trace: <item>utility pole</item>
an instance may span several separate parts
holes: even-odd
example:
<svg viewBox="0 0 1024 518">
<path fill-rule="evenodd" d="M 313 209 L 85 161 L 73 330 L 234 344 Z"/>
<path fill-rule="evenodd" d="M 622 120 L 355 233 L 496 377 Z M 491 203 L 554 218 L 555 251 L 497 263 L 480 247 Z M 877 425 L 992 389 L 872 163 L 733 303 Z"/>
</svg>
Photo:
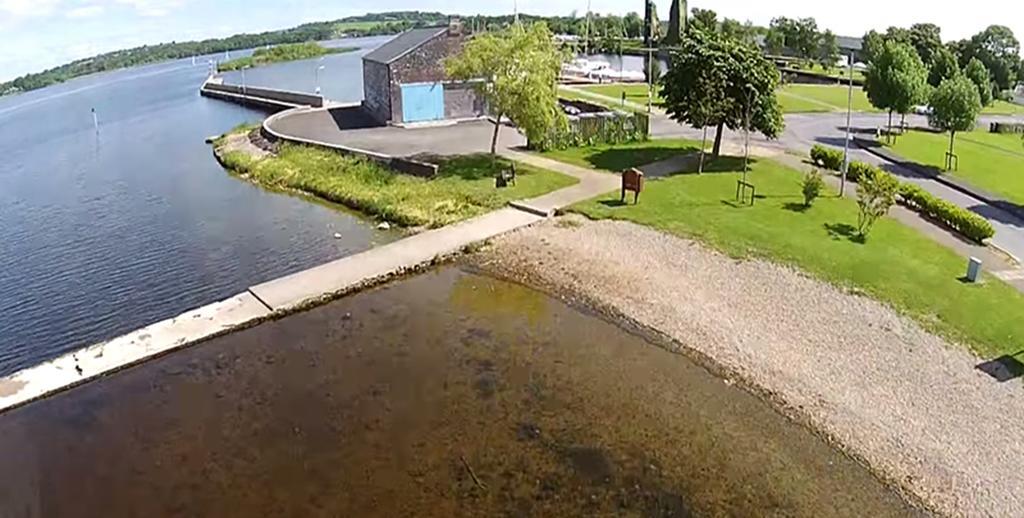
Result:
<svg viewBox="0 0 1024 518">
<path fill-rule="evenodd" d="M 847 120 L 844 144 L 844 159 L 843 163 L 840 193 L 840 197 L 844 196 L 849 164 L 849 148 L 851 135 L 852 102 L 853 68 L 854 54 L 852 51 L 848 58 L 848 101 Z"/>
<path fill-rule="evenodd" d="M 591 0 L 588 0 L 587 9 L 587 13 L 585 33 L 585 50 L 584 55 L 589 55 L 589 40 L 590 36 L 591 16 Z"/>
</svg>

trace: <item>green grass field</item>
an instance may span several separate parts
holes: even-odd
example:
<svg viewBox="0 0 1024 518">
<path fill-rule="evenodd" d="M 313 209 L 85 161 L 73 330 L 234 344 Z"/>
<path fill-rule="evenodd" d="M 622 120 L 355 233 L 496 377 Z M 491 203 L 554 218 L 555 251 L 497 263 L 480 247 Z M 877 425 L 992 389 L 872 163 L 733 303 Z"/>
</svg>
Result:
<svg viewBox="0 0 1024 518">
<path fill-rule="evenodd" d="M 615 145 L 603 145 L 546 151 L 542 155 L 549 158 L 584 167 L 612 171 L 620 171 L 624 169 L 648 164 L 677 155 L 697 152 L 700 148 L 700 142 L 680 139 L 656 139 L 646 141 Z"/>
<path fill-rule="evenodd" d="M 719 173 L 683 174 L 648 183 L 639 205 L 618 205 L 618 194 L 598 197 L 571 208 L 590 217 L 629 220 L 680 236 L 696 238 L 735 257 L 761 257 L 796 266 L 834 284 L 856 288 L 903 311 L 929 329 L 966 342 L 984 357 L 1017 352 L 1024 343 L 1024 296 L 994 277 L 981 284 L 962 284 L 957 278 L 964 274 L 964 259 L 912 229 L 888 217 L 879 221 L 863 245 L 852 238 L 857 220 L 856 201 L 831 196 L 818 199 L 810 209 L 805 209 L 800 191 L 801 174 L 772 161 L 757 160 L 748 179 L 757 186 L 759 198 L 753 207 L 736 204 L 733 200 L 740 158 L 721 158 L 714 166 Z"/>
<path fill-rule="evenodd" d="M 646 106 L 648 99 L 648 86 L 645 84 L 612 84 L 610 85 L 598 85 L 588 86 L 581 88 L 584 90 L 620 100 L 623 92 L 625 92 L 627 101 Z M 659 88 L 655 84 L 653 101 L 656 105 L 661 102 L 661 98 L 658 94 Z"/>
<path fill-rule="evenodd" d="M 1024 143 L 1019 135 L 996 134 L 980 131 L 961 133 L 956 136 L 954 151 L 959 156 L 959 169 L 945 173 L 963 180 L 979 188 L 1001 196 L 1017 204 L 1024 205 Z M 895 145 L 890 146 L 896 153 L 909 160 L 941 170 L 944 166 L 945 154 L 948 149 L 949 139 L 948 133 L 934 133 L 911 131 L 896 139 Z"/>
<path fill-rule="evenodd" d="M 223 159 L 229 169 L 269 188 L 300 191 L 405 226 L 420 226 L 439 227 L 504 207 L 511 200 L 532 197 L 577 183 L 575 178 L 523 164 L 517 164 L 517 185 L 499 189 L 495 188 L 494 176 L 499 169 L 508 167 L 508 160 L 481 154 L 450 158 L 442 162 L 437 176 L 430 180 L 393 172 L 365 159 L 344 156 L 331 151 L 309 147 L 288 145 L 283 147 L 277 156 L 257 159 L 238 151 L 225 153 Z"/>
<path fill-rule="evenodd" d="M 991 115 L 1024 115 L 1024 106 L 1000 100 L 995 100 L 991 105 L 983 108 L 982 114 Z"/>
<path fill-rule="evenodd" d="M 848 87 L 841 85 L 821 85 L 789 84 L 780 88 L 777 95 L 782 103 L 784 98 L 789 103 L 798 101 L 809 106 L 815 106 L 815 110 L 806 111 L 846 111 L 848 103 Z M 866 95 L 862 88 L 854 86 L 853 91 L 853 110 L 859 112 L 877 112 L 878 110 L 873 107 L 868 100 Z M 784 112 L 791 112 L 784 109 Z"/>
</svg>

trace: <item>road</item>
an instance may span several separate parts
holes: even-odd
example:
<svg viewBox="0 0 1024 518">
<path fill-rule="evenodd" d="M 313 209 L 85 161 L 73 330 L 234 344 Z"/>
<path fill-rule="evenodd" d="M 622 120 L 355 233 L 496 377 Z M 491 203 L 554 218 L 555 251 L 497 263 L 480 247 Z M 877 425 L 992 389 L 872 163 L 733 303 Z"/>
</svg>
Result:
<svg viewBox="0 0 1024 518">
<path fill-rule="evenodd" d="M 859 160 L 877 165 L 891 172 L 904 181 L 916 184 L 934 195 L 979 214 L 991 222 L 997 232 L 989 243 L 1020 260 L 1024 260 L 1024 220 L 999 208 L 906 169 L 889 163 L 853 145 L 851 149 L 851 160 Z M 751 145 L 780 148 L 805 155 L 814 144 L 822 144 L 842 148 L 846 125 L 846 115 L 842 113 L 820 113 L 816 114 L 790 114 L 785 117 L 786 129 L 777 141 L 769 141 L 758 135 L 751 134 Z M 701 138 L 700 131 L 680 125 L 664 116 L 656 115 L 652 118 L 652 137 L 670 137 Z M 885 114 L 858 113 L 853 116 L 851 124 L 854 131 L 871 131 L 885 125 L 888 119 Z M 743 141 L 743 133 L 727 131 L 725 139 L 735 144 Z M 926 126 L 927 120 L 920 116 L 907 116 L 907 122 L 911 125 Z M 1009 117 L 982 117 L 980 124 L 985 125 L 992 121 L 1009 119 Z M 713 131 L 709 130 L 709 141 L 714 138 Z"/>
</svg>

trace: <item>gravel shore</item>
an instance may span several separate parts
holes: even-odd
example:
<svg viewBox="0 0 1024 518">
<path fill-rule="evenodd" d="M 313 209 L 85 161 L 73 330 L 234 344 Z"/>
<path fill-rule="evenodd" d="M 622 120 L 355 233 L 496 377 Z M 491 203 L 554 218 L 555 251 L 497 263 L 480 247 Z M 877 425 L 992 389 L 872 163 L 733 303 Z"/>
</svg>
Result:
<svg viewBox="0 0 1024 518">
<path fill-rule="evenodd" d="M 577 296 L 663 334 L 774 401 L 784 413 L 811 426 L 917 502 L 940 514 L 955 516 L 1019 516 L 1024 506 L 1024 395 L 1019 379 L 1000 384 L 974 367 L 980 361 L 963 347 L 931 334 L 887 306 L 811 278 L 791 268 L 759 260 L 737 261 L 698 244 L 626 222 L 591 222 L 577 216 L 567 216 L 503 236 L 476 257 L 483 269 L 545 288 L 557 294 Z"/>
</svg>

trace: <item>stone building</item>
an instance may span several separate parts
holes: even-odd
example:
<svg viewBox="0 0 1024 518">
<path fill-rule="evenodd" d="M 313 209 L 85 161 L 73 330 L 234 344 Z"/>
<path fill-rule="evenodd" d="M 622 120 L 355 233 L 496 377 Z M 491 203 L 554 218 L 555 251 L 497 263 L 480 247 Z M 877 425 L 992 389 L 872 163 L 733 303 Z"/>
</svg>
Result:
<svg viewBox="0 0 1024 518">
<path fill-rule="evenodd" d="M 444 59 L 459 52 L 466 38 L 459 23 L 454 22 L 445 27 L 423 28 L 406 31 L 363 57 L 364 108 L 377 122 L 395 124 L 478 117 L 484 114 L 484 105 L 470 83 L 448 81 L 444 68 Z"/>
</svg>

